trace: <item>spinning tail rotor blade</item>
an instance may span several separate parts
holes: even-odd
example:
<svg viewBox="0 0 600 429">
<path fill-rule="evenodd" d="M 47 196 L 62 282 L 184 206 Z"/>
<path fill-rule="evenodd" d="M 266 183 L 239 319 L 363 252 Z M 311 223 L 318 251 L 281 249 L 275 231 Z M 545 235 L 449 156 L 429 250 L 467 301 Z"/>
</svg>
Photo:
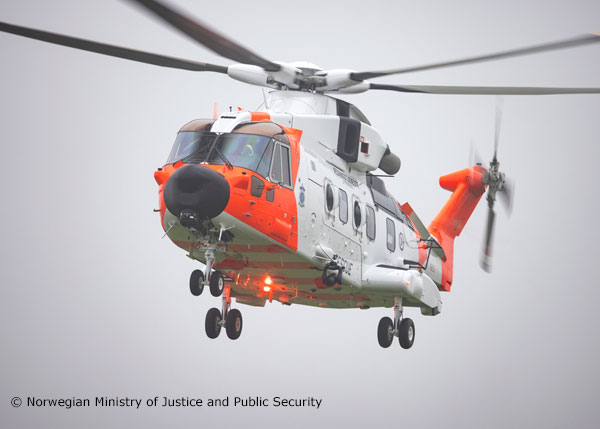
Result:
<svg viewBox="0 0 600 429">
<path fill-rule="evenodd" d="M 510 87 L 488 86 L 442 86 L 420 85 L 398 85 L 369 83 L 369 90 L 387 90 L 408 93 L 448 94 L 459 95 L 541 95 L 564 94 L 585 94 L 600 93 L 600 88 L 574 88 L 552 87 Z"/>
<path fill-rule="evenodd" d="M 469 164 L 470 166 L 479 165 L 483 165 L 483 162 L 481 157 L 473 143 L 473 141 L 471 141 L 470 145 Z"/>
<path fill-rule="evenodd" d="M 227 73 L 227 67 L 157 54 L 97 42 L 40 30 L 0 22 L 0 31 L 22 36 L 46 42 L 92 52 L 139 62 L 166 67 L 194 71 L 209 71 L 223 73 Z"/>
<path fill-rule="evenodd" d="M 486 272 L 490 273 L 492 265 L 492 248 L 493 230 L 495 217 L 495 213 L 492 207 L 490 205 L 488 212 L 488 218 L 487 223 L 486 234 L 484 243 L 484 247 L 481 259 L 481 266 Z"/>
<path fill-rule="evenodd" d="M 515 186 L 513 181 L 505 178 L 503 188 L 498 194 L 500 201 L 504 206 L 508 215 L 510 216 L 512 212 L 513 201 L 514 195 L 514 190 Z"/>
<path fill-rule="evenodd" d="M 510 50 L 484 55 L 455 60 L 410 67 L 378 71 L 357 72 L 351 73 L 351 79 L 359 82 L 365 80 L 394 74 L 398 74 L 436 69 L 460 65 L 470 64 L 532 54 L 585 45 L 600 42 L 600 33 L 577 36 L 576 37 L 559 41 Z"/>
<path fill-rule="evenodd" d="M 127 0 L 139 5 L 157 16 L 172 26 L 221 56 L 240 63 L 255 65 L 260 67 L 267 71 L 277 71 L 281 69 L 280 65 L 263 58 L 211 29 L 207 26 L 197 21 L 195 21 L 172 9 L 159 1 L 151 0 Z"/>
</svg>

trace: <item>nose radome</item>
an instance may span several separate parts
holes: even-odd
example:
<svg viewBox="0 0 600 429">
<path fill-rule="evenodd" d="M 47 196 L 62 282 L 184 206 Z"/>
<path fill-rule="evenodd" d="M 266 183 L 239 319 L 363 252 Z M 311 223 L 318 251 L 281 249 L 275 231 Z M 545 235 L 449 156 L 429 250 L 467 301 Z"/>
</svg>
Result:
<svg viewBox="0 0 600 429">
<path fill-rule="evenodd" d="M 207 167 L 189 164 L 181 167 L 174 172 L 166 183 L 164 189 L 164 199 L 168 210 L 179 218 L 183 211 L 194 213 L 200 218 L 214 218 L 223 212 L 229 200 L 230 194 L 229 184 L 223 175 Z"/>
</svg>

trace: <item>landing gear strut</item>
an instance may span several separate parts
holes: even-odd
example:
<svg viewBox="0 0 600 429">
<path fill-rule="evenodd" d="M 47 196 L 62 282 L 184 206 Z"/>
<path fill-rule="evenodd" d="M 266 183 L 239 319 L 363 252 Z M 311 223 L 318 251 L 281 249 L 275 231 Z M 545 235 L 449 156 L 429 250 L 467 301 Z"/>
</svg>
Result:
<svg viewBox="0 0 600 429">
<path fill-rule="evenodd" d="M 223 276 L 220 272 L 216 271 L 211 273 L 215 259 L 214 253 L 216 245 L 212 244 L 205 248 L 205 262 L 206 260 L 204 278 L 209 279 L 209 288 L 212 295 L 216 297 L 220 296 L 223 292 L 225 284 L 225 280 Z"/>
<path fill-rule="evenodd" d="M 222 302 L 222 310 L 215 308 L 211 308 L 207 313 L 205 321 L 205 328 L 207 336 L 212 339 L 217 338 L 220 333 L 222 327 L 224 326 L 228 337 L 233 340 L 237 339 L 241 334 L 243 324 L 241 312 L 236 309 L 231 309 L 231 298 L 230 294 L 231 290 L 229 286 L 224 286 L 221 292 L 223 293 Z M 212 292 L 212 282 L 211 284 L 211 294 Z"/>
<path fill-rule="evenodd" d="M 414 342 L 415 334 L 415 327 L 413 321 L 409 318 L 402 318 L 403 311 L 402 308 L 402 297 L 395 297 L 394 310 L 394 318 L 393 322 L 389 317 L 383 317 L 379 322 L 377 334 L 379 343 L 381 347 L 386 348 L 390 346 L 393 341 L 393 337 L 396 336 L 399 338 L 399 342 L 402 348 L 407 349 L 411 348 Z"/>
</svg>

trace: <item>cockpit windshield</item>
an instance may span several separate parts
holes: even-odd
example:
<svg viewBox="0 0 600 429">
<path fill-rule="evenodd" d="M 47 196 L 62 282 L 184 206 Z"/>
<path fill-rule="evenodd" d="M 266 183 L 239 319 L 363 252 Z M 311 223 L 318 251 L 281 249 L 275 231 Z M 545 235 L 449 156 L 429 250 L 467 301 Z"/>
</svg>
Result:
<svg viewBox="0 0 600 429">
<path fill-rule="evenodd" d="M 230 133 L 220 134 L 204 131 L 180 131 L 166 163 L 170 164 L 180 161 L 187 163 L 195 163 L 222 164 L 226 163 L 225 159 L 233 165 L 255 171 L 264 177 L 268 176 L 274 144 L 273 138 L 261 135 L 238 133 Z"/>
<path fill-rule="evenodd" d="M 172 164 L 176 162 L 181 161 L 188 163 L 199 163 L 205 161 L 210 152 L 210 150 L 217 135 L 214 133 L 202 131 L 180 131 L 177 136 L 170 154 L 167 160 L 167 164 Z"/>
<path fill-rule="evenodd" d="M 267 162 L 270 162 L 270 154 L 264 156 L 271 140 L 269 137 L 258 135 L 234 133 L 236 134 L 223 134 L 217 137 L 216 147 L 232 165 L 256 171 L 262 158 L 265 157 Z M 223 164 L 224 160 L 214 150 L 206 161 L 211 164 Z"/>
</svg>

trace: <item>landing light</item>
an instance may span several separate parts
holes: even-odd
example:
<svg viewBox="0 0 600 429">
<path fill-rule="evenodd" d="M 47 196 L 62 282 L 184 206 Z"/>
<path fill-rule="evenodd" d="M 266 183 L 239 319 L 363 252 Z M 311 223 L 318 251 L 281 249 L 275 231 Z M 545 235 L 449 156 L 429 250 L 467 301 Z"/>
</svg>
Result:
<svg viewBox="0 0 600 429">
<path fill-rule="evenodd" d="M 267 293 L 271 291 L 271 287 L 269 286 L 264 286 L 263 289 L 263 291 Z"/>
<path fill-rule="evenodd" d="M 267 276 L 264 281 L 264 282 L 266 285 L 270 285 L 272 284 L 272 280 L 270 276 Z"/>
</svg>

